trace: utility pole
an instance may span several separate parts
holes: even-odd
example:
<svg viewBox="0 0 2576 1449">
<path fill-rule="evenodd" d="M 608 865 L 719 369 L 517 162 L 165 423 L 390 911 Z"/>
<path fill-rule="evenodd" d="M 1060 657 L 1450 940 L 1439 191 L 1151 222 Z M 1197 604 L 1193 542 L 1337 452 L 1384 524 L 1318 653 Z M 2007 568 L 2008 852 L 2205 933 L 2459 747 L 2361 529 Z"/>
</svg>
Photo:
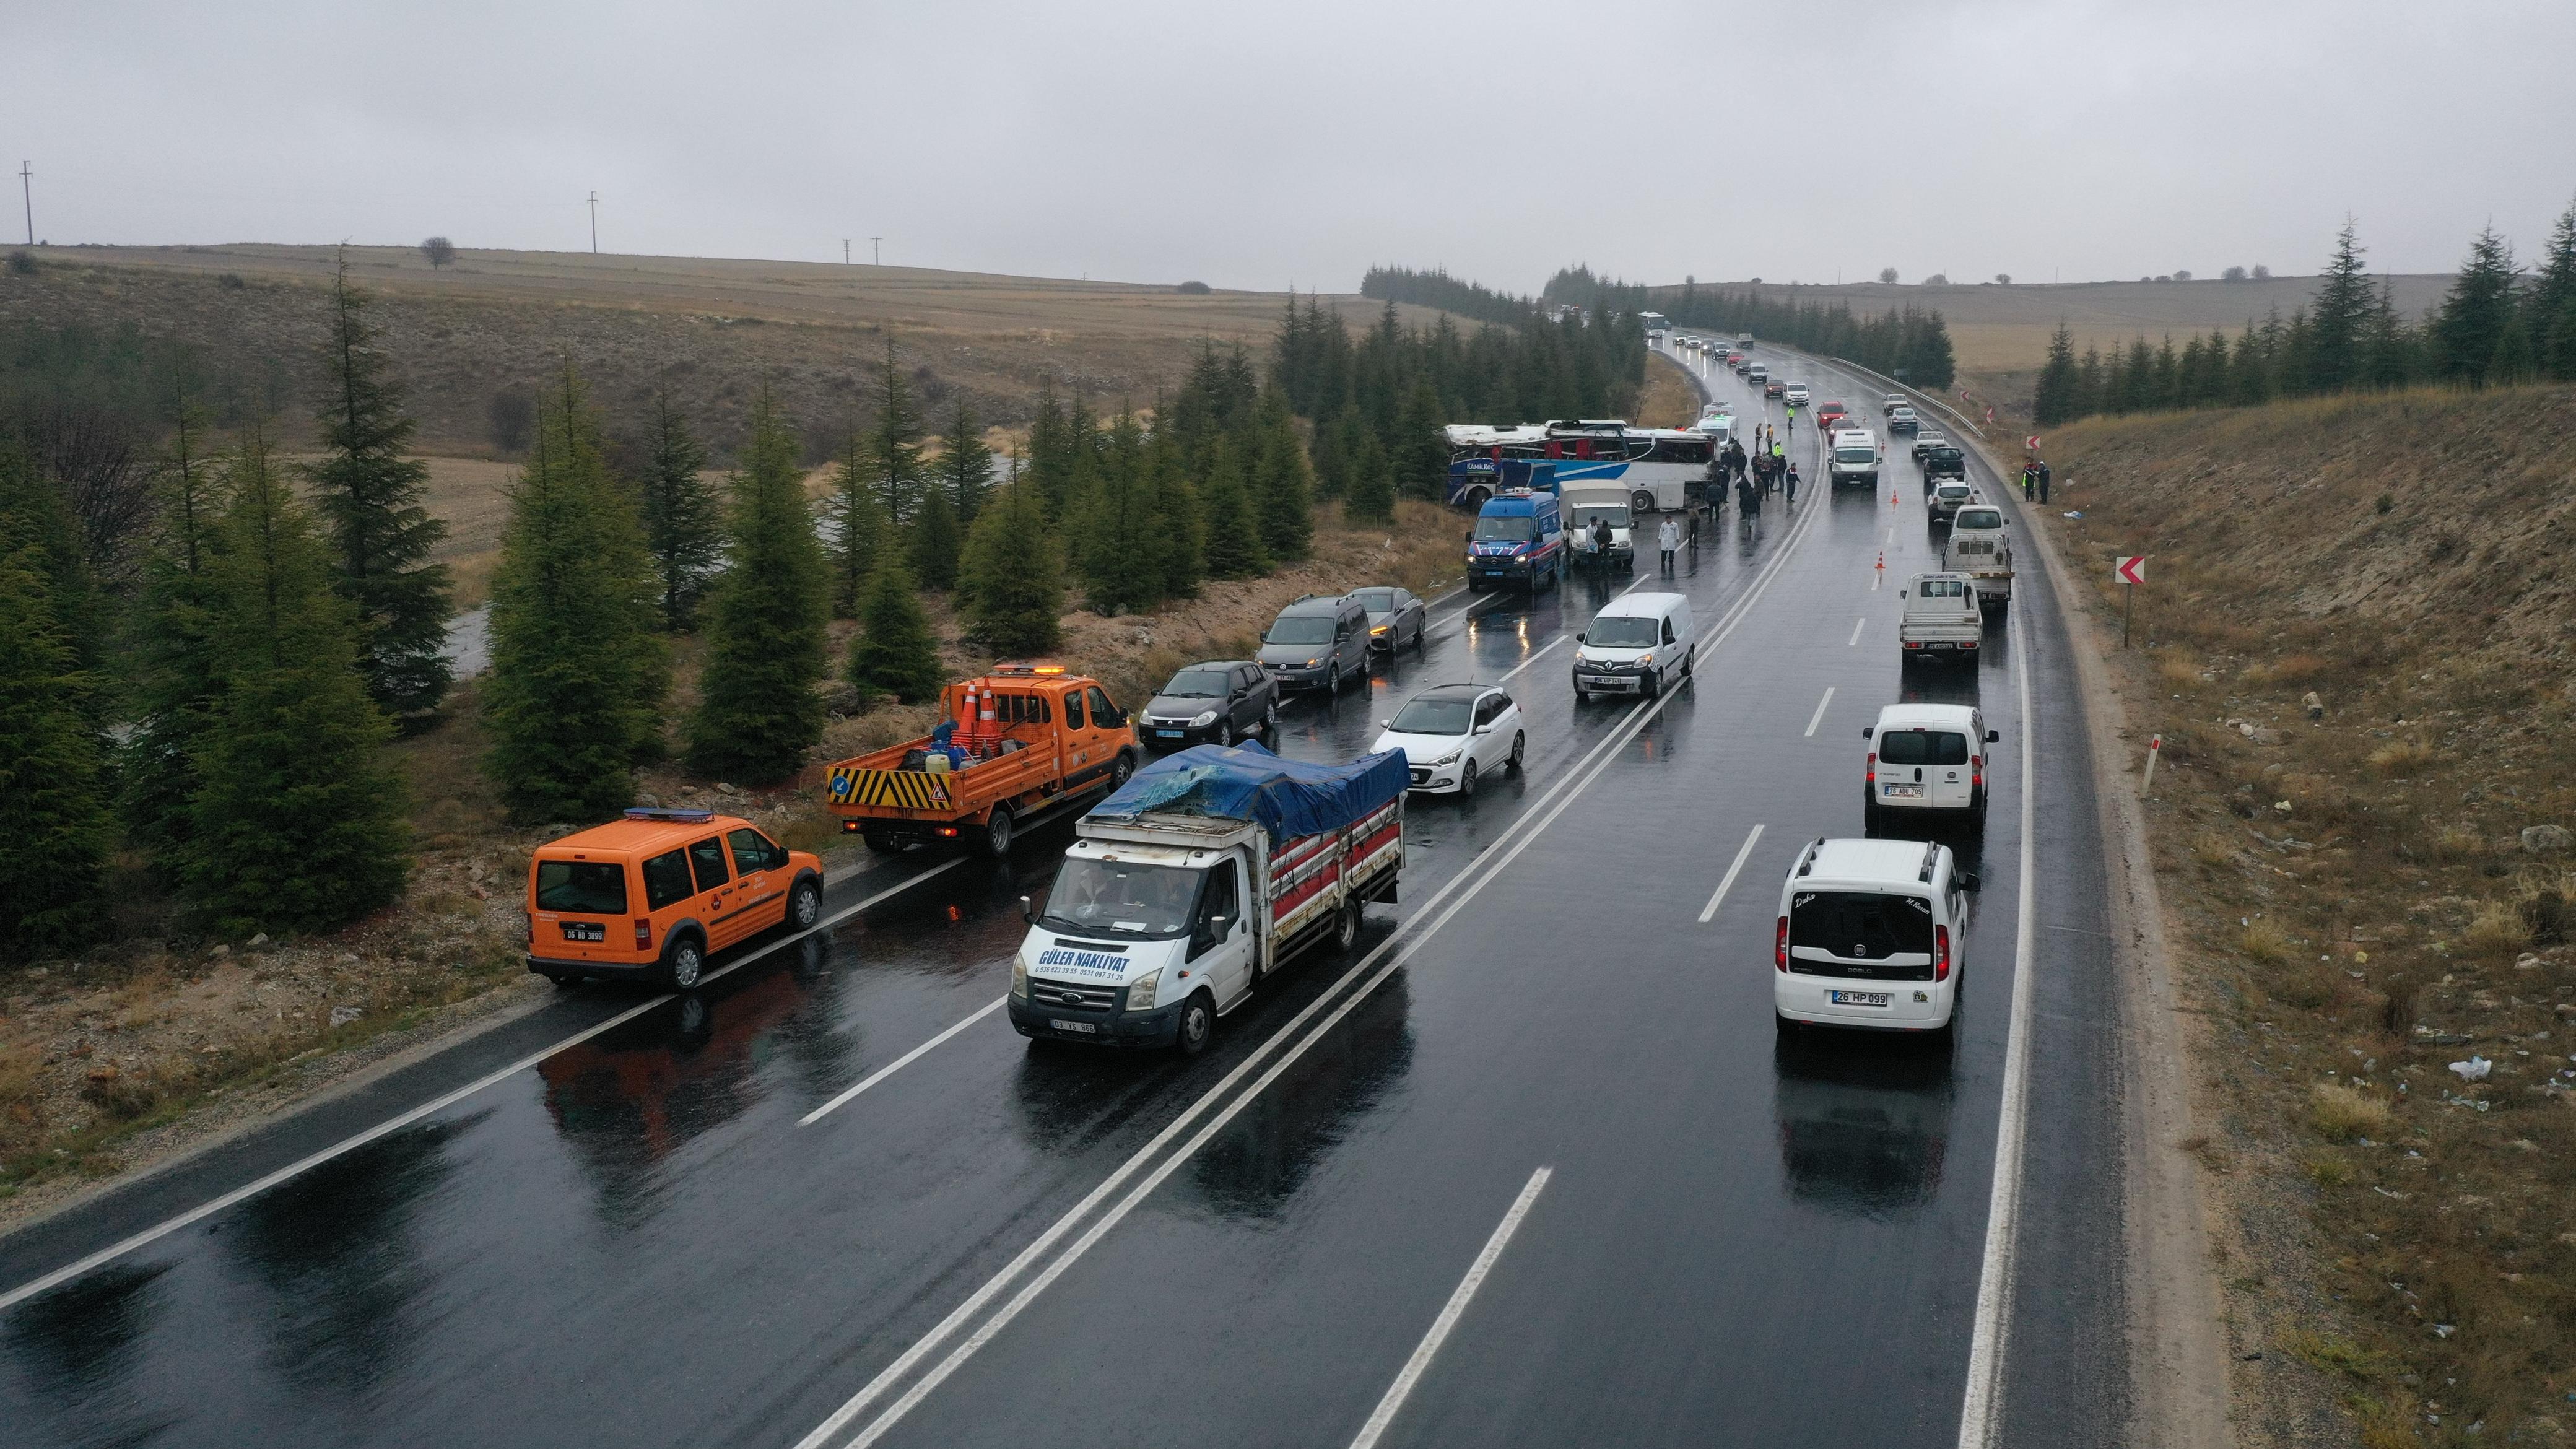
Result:
<svg viewBox="0 0 2576 1449">
<path fill-rule="evenodd" d="M 881 241 L 883 237 L 871 237 L 874 260 L 873 265 L 882 265 Z"/>
<path fill-rule="evenodd" d="M 844 238 L 844 258 L 845 266 L 850 264 L 851 260 L 851 239 Z"/>
<path fill-rule="evenodd" d="M 22 159 L 22 196 L 25 202 L 28 245 L 32 246 L 36 243 L 32 223 L 31 177 L 31 162 Z"/>
<path fill-rule="evenodd" d="M 594 190 L 589 193 L 588 203 L 590 211 L 591 243 L 591 251 L 595 256 L 598 252 L 597 221 L 597 207 L 599 200 L 598 193 Z"/>
</svg>

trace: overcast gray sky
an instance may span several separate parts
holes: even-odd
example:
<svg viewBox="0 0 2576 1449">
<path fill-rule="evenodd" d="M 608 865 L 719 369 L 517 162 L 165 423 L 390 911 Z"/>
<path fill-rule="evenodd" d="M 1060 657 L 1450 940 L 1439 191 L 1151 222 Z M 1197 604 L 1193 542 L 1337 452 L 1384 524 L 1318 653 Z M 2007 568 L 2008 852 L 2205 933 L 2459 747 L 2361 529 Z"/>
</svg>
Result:
<svg viewBox="0 0 2576 1449">
<path fill-rule="evenodd" d="M 463 246 L 571 249 L 587 245 L 586 193 L 598 189 L 603 250 L 838 260 L 841 238 L 883 234 L 889 264 L 1253 287 L 1352 287 L 1373 260 L 1432 266 L 1520 291 L 1576 259 L 1631 279 L 1855 279 L 1892 264 L 1905 274 L 2080 280 L 2254 263 L 2312 272 L 2347 210 L 2380 268 L 2447 271 L 2490 218 L 2528 257 L 2576 190 L 2576 3 L 2386 0 L 1914 0 L 1841 4 L 1328 0 L 1278 7 L 1168 0 L 1068 4 L 994 0 L 473 0 L 399 4 L 320 0 L 0 0 L 0 159 L 34 162 L 37 233 L 55 242 L 411 241 L 442 232 Z"/>
</svg>

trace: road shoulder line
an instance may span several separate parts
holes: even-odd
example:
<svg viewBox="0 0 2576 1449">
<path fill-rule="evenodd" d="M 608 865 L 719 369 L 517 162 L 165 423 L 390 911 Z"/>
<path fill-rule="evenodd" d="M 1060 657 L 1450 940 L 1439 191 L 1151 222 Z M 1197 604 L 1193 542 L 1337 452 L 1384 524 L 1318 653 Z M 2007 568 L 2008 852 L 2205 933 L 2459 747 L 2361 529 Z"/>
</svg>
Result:
<svg viewBox="0 0 2576 1449">
<path fill-rule="evenodd" d="M 1350 1449 L 1374 1449 L 1502 1255 L 1552 1176 L 1553 1168 L 1542 1166 L 1533 1173 L 1354 1440 Z"/>
</svg>

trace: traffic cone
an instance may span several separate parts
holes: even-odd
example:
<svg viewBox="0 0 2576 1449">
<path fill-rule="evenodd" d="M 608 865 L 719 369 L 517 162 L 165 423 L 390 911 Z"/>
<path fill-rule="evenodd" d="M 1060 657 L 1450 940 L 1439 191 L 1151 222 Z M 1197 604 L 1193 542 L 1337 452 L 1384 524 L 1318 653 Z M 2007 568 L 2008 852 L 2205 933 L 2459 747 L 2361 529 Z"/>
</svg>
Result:
<svg viewBox="0 0 2576 1449">
<path fill-rule="evenodd" d="M 1885 569 L 1884 549 L 1883 548 L 1878 552 L 1877 561 L 1875 567 L 1876 571 L 1883 573 Z"/>
</svg>

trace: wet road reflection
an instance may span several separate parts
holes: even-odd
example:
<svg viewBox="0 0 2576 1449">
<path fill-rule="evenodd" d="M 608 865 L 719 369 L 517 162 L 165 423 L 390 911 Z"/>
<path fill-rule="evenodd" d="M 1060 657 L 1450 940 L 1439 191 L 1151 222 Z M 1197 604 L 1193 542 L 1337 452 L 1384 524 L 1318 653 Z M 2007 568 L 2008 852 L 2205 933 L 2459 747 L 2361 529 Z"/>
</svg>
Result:
<svg viewBox="0 0 2576 1449">
<path fill-rule="evenodd" d="M 1410 998 L 1404 974 L 1397 972 L 1274 1087 L 1258 1097 L 1190 1162 L 1185 1189 L 1223 1216 L 1234 1219 L 1267 1219 L 1279 1216 L 1321 1158 L 1348 1137 L 1356 1124 L 1401 1087 L 1413 1059 L 1414 1037 L 1408 1017 Z"/>
<path fill-rule="evenodd" d="M 1948 1044 L 1860 1033 L 1811 1030 L 1780 1037 L 1775 1052 L 1774 1108 L 1784 1171 L 1792 1198 L 1835 1211 L 1873 1219 L 1900 1218 L 1928 1203 L 1939 1186 L 1948 1145 L 1954 1089 L 1953 1051 Z"/>
</svg>

